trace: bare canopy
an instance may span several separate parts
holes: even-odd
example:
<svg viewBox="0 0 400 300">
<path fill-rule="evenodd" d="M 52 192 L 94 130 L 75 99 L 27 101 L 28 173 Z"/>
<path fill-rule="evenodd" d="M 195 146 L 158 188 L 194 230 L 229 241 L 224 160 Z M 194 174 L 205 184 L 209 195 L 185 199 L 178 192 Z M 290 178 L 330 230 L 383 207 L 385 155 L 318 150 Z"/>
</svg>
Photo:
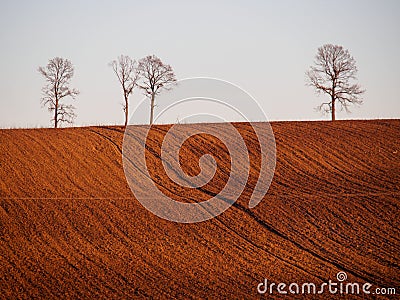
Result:
<svg viewBox="0 0 400 300">
<path fill-rule="evenodd" d="M 349 113 L 348 105 L 353 104 L 362 104 L 362 100 L 360 97 L 365 91 L 358 84 L 352 83 L 352 80 L 356 80 L 357 69 L 355 59 L 350 55 L 349 51 L 338 45 L 326 44 L 319 48 L 313 66 L 306 72 L 308 85 L 314 87 L 317 93 L 326 93 L 329 97 L 329 101 L 323 103 L 317 108 L 331 114 L 333 122 L 335 119 L 336 104 L 339 103 L 341 105 L 341 109 L 345 109 Z"/>
<path fill-rule="evenodd" d="M 140 88 L 144 90 L 146 95 L 150 97 L 150 124 L 153 124 L 154 111 L 155 101 L 155 96 L 159 94 L 163 89 L 170 89 L 172 84 L 176 82 L 176 78 L 173 70 L 171 66 L 163 63 L 156 55 L 150 55 L 152 56 L 147 56 L 139 60 L 138 68 L 140 77 L 141 77 L 142 81 L 139 85 Z"/>
<path fill-rule="evenodd" d="M 125 127 L 127 126 L 129 113 L 129 97 L 136 85 L 138 78 L 137 64 L 135 60 L 133 60 L 128 56 L 120 55 L 117 60 L 113 60 L 110 64 L 120 83 L 123 91 L 124 100 L 123 109 L 125 113 Z"/>
<path fill-rule="evenodd" d="M 70 96 L 73 100 L 79 93 L 78 89 L 70 89 L 70 81 L 74 74 L 74 68 L 72 64 L 68 59 L 64 59 L 59 57 L 56 57 L 48 61 L 50 62 L 44 67 L 39 67 L 38 70 L 44 77 L 46 81 L 46 85 L 42 89 L 43 96 L 41 100 L 43 106 L 47 106 L 49 111 L 54 113 L 53 119 L 50 121 L 54 122 L 54 127 L 57 128 L 59 124 L 63 122 L 71 124 L 76 116 L 74 112 L 75 107 L 69 104 L 62 103 L 63 99 Z"/>
</svg>

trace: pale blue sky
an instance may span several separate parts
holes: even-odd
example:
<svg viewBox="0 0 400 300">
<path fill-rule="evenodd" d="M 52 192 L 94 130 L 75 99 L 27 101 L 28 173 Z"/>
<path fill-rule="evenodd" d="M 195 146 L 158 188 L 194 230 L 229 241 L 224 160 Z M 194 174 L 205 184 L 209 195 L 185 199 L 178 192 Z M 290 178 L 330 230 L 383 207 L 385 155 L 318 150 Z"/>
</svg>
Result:
<svg viewBox="0 0 400 300">
<path fill-rule="evenodd" d="M 0 7 L 1 70 L 0 75 L 0 127 L 19 127 L 50 126 L 50 114 L 40 105 L 41 87 L 45 83 L 37 71 L 37 67 L 46 65 L 49 58 L 60 56 L 70 59 L 76 68 L 73 83 L 81 92 L 75 103 L 78 116 L 75 125 L 122 124 L 124 115 L 121 108 L 122 96 L 119 85 L 108 63 L 122 53 L 138 59 L 148 54 L 154 54 L 173 67 L 178 79 L 201 76 L 213 77 L 229 81 L 245 89 L 259 102 L 270 120 L 306 120 L 329 119 L 313 110 L 324 98 L 316 96 L 311 88 L 305 86 L 305 72 L 311 63 L 318 47 L 325 43 L 341 44 L 348 49 L 357 61 L 359 82 L 367 91 L 364 97 L 364 106 L 352 108 L 352 114 L 338 113 L 338 119 L 400 118 L 399 84 L 400 80 L 400 1 L 39 1 L 2 1 Z M 143 97 L 137 89 L 133 101 L 138 101 Z"/>
</svg>

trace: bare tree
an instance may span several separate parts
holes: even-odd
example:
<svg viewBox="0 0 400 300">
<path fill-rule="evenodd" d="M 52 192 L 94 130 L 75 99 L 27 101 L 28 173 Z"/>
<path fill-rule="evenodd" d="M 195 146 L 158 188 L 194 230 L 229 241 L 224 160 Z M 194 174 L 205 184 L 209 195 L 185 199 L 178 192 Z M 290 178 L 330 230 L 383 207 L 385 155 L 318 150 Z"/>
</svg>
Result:
<svg viewBox="0 0 400 300">
<path fill-rule="evenodd" d="M 350 55 L 348 50 L 343 49 L 343 47 L 338 45 L 326 44 L 319 48 L 313 66 L 306 72 L 308 85 L 314 87 L 317 93 L 324 93 L 329 95 L 330 100 L 321 104 L 321 105 L 316 108 L 325 112 L 331 113 L 333 122 L 335 119 L 335 114 L 337 101 L 341 105 L 341 109 L 345 109 L 349 113 L 348 104 L 362 104 L 362 100 L 360 97 L 365 91 L 357 84 L 350 82 L 357 79 L 356 78 L 357 69 L 355 59 Z"/>
<path fill-rule="evenodd" d="M 142 82 L 138 86 L 145 91 L 146 95 L 150 97 L 150 109 L 150 124 L 153 124 L 153 120 L 155 103 L 155 97 L 164 89 L 170 89 L 172 84 L 176 82 L 176 77 L 171 66 L 164 64 L 156 55 L 150 55 L 152 56 L 147 56 L 139 60 L 138 68 L 140 77 L 142 78 Z"/>
<path fill-rule="evenodd" d="M 124 99 L 123 109 L 125 113 L 125 122 L 124 126 L 126 127 L 128 122 L 129 112 L 129 100 L 128 102 L 129 97 L 136 85 L 138 79 L 137 64 L 135 60 L 133 60 L 128 56 L 120 55 L 117 60 L 113 60 L 110 64 L 114 71 L 122 87 Z"/>
<path fill-rule="evenodd" d="M 49 112 L 54 112 L 54 116 L 52 120 L 54 123 L 54 127 L 57 128 L 60 122 L 71 124 L 76 116 L 74 112 L 75 107 L 61 102 L 65 98 L 70 96 L 73 100 L 79 93 L 78 89 L 70 89 L 70 81 L 74 74 L 74 68 L 72 64 L 68 59 L 64 59 L 59 57 L 56 57 L 48 61 L 50 62 L 44 67 L 39 67 L 38 70 L 44 77 L 47 83 L 42 89 L 43 96 L 41 100 L 42 105 L 48 107 Z"/>
</svg>

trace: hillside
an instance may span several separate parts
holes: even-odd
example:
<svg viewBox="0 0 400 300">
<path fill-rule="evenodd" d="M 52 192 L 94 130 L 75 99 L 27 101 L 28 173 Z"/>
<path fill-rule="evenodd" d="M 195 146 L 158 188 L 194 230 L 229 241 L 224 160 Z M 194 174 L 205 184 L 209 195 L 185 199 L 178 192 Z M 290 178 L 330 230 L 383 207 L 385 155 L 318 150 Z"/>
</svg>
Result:
<svg viewBox="0 0 400 300">
<path fill-rule="evenodd" d="M 269 190 L 263 201 L 253 209 L 248 209 L 248 200 L 258 176 L 257 167 L 258 149 L 248 125 L 243 123 L 235 124 L 249 147 L 252 169 L 247 187 L 238 201 L 224 213 L 211 220 L 194 224 L 179 224 L 159 218 L 148 211 L 135 199 L 125 179 L 121 157 L 123 127 L 96 127 L 53 129 L 0 129 L 0 298 L 89 298 L 104 299 L 127 298 L 258 298 L 257 285 L 265 279 L 275 282 L 325 282 L 336 279 L 338 271 L 345 271 L 350 282 L 370 282 L 375 287 L 395 287 L 400 292 L 400 120 L 371 120 L 367 121 L 308 122 L 271 122 L 276 139 L 277 159 L 275 174 Z M 185 143 L 181 151 L 183 167 L 189 175 L 198 174 L 198 158 L 205 153 L 219 153 L 215 158 L 221 169 L 228 169 L 226 149 L 210 136 L 202 136 Z M 150 134 L 148 154 L 154 177 L 162 190 L 185 202 L 187 191 L 173 189 L 164 171 L 160 171 L 159 145 L 170 126 L 159 125 Z M 194 191 L 195 198 L 202 202 L 221 190 L 226 182 L 226 175 L 221 170 L 204 189 Z M 279 299 L 281 295 L 275 294 L 266 296 Z M 222 133 L 226 125 L 220 123 Z M 324 294 L 324 299 L 335 296 Z"/>
</svg>

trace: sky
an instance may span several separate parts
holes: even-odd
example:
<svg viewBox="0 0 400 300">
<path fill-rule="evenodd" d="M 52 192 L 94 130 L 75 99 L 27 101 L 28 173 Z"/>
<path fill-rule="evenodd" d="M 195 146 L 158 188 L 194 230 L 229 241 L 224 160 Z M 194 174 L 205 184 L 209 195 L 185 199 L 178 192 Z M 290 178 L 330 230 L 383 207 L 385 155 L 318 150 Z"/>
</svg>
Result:
<svg viewBox="0 0 400 300">
<path fill-rule="evenodd" d="M 315 94 L 312 88 L 305 85 L 305 72 L 313 62 L 318 47 L 326 43 L 338 44 L 349 50 L 356 60 L 358 69 L 358 81 L 366 91 L 363 106 L 351 107 L 352 113 L 338 112 L 337 119 L 359 119 L 400 118 L 399 84 L 400 80 L 400 1 L 159 1 L 42 1 L 0 1 L 0 64 L 0 128 L 27 127 L 50 127 L 51 114 L 40 103 L 41 89 L 45 82 L 36 69 L 40 66 L 45 66 L 49 59 L 58 56 L 71 60 L 75 67 L 75 74 L 71 85 L 82 93 L 73 102 L 77 115 L 75 126 L 124 124 L 124 115 L 122 108 L 123 96 L 118 81 L 108 63 L 120 54 L 129 55 L 136 60 L 154 53 L 173 68 L 178 79 L 198 77 L 211 77 L 231 82 L 251 95 L 260 105 L 269 120 L 327 120 L 329 116 L 316 111 L 316 107 L 327 98 Z M 138 103 L 143 97 L 141 90 L 135 90 L 130 105 Z M 171 123 L 178 117 L 171 116 Z"/>
</svg>

